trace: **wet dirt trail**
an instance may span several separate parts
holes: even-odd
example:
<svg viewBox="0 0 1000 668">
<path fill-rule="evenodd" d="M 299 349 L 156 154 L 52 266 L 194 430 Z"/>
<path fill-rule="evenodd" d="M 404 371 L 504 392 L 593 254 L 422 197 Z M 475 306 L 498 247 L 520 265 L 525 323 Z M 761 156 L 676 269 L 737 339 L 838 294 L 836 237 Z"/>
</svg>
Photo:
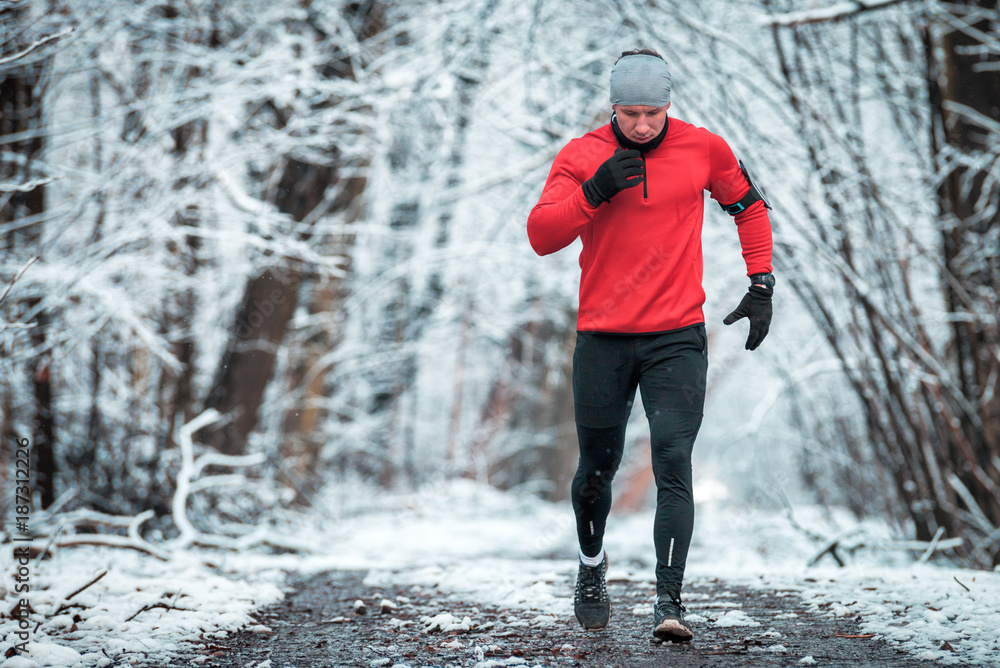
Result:
<svg viewBox="0 0 1000 668">
<path fill-rule="evenodd" d="M 491 607 L 463 601 L 429 588 L 365 586 L 363 571 L 326 572 L 290 583 L 293 591 L 283 602 L 261 610 L 256 617 L 263 627 L 204 644 L 198 659 L 201 665 L 222 668 L 301 668 L 393 666 L 453 666 L 491 668 L 514 665 L 555 667 L 734 666 L 784 666 L 917 667 L 937 664 L 913 659 L 882 641 L 862 634 L 853 618 L 831 616 L 822 609 L 808 606 L 792 591 L 751 588 L 719 581 L 696 581 L 685 585 L 685 604 L 695 632 L 694 642 L 680 644 L 660 643 L 650 638 L 652 587 L 636 582 L 609 581 L 613 610 L 612 624 L 602 632 L 583 631 L 572 617 L 545 615 L 537 611 Z M 445 612 L 452 616 L 437 621 L 471 622 L 469 630 L 427 631 L 428 619 Z M 353 604 L 360 599 L 367 604 L 367 614 L 357 614 Z M 383 598 L 395 603 L 396 608 L 379 609 Z M 759 626 L 738 625 L 757 622 Z"/>
</svg>

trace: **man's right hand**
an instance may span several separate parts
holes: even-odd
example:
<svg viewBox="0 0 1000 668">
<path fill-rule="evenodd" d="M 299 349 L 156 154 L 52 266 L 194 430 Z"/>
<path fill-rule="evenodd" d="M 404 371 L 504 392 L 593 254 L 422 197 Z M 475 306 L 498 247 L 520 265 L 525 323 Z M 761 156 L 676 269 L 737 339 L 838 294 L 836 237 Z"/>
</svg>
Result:
<svg viewBox="0 0 1000 668">
<path fill-rule="evenodd" d="M 592 206 L 596 207 L 605 202 L 610 202 L 611 198 L 623 190 L 641 184 L 644 178 L 644 168 L 640 151 L 633 149 L 626 150 L 618 149 L 615 154 L 602 163 L 593 176 L 582 184 L 585 196 Z"/>
</svg>

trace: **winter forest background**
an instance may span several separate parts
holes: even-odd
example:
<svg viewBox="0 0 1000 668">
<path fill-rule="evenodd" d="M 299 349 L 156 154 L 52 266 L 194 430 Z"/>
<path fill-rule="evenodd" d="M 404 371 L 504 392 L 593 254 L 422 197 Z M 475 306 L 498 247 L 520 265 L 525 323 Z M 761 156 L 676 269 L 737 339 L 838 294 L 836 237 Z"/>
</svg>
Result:
<svg viewBox="0 0 1000 668">
<path fill-rule="evenodd" d="M 39 512 L 78 511 L 61 541 L 125 529 L 111 518 L 142 515 L 144 536 L 236 535 L 280 507 L 304 507 L 328 490 L 350 490 L 353 505 L 364 506 L 363 490 L 418 488 L 460 476 L 564 499 L 577 457 L 569 378 L 574 337 L 578 247 L 538 259 L 527 244 L 524 225 L 556 153 L 568 140 L 608 121 L 607 78 L 617 54 L 635 46 L 657 48 L 672 66 L 675 89 L 671 114 L 720 133 L 749 165 L 774 204 L 776 311 L 768 341 L 753 355 L 742 350 L 745 331 L 720 326 L 746 287 L 733 221 L 715 206 L 706 207 L 706 283 L 711 365 L 707 417 L 696 450 L 695 475 L 712 474 L 737 498 L 773 505 L 809 499 L 888 519 L 912 539 L 963 538 L 953 554 L 962 565 L 984 568 L 1000 565 L 1000 10 L 995 0 L 822 2 L 800 0 L 632 1 L 157 0 L 0 0 L 0 322 L 3 490 L 11 489 L 16 438 L 31 440 Z M 619 508 L 642 506 L 651 494 L 644 416 L 637 408 L 617 489 Z M 3 494 L 0 511 L 11 517 L 13 494 Z M 176 513 L 180 490 L 191 516 Z"/>
</svg>

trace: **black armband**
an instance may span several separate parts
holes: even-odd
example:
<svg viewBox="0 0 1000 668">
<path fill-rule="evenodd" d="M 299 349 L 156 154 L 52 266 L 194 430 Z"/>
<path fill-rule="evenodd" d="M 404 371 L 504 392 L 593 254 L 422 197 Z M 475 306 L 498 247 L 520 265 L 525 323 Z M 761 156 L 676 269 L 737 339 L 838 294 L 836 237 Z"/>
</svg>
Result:
<svg viewBox="0 0 1000 668">
<path fill-rule="evenodd" d="M 721 208 L 731 215 L 736 215 L 744 211 L 757 201 L 763 201 L 764 205 L 766 209 L 772 209 L 770 203 L 754 182 L 743 162 L 739 160 L 739 165 L 744 176 L 750 187 L 747 193 L 737 202 L 727 205 L 719 203 Z"/>
<path fill-rule="evenodd" d="M 758 273 L 750 276 L 751 287 L 757 286 L 757 287 L 765 289 L 772 292 L 777 281 L 772 273 Z"/>
</svg>

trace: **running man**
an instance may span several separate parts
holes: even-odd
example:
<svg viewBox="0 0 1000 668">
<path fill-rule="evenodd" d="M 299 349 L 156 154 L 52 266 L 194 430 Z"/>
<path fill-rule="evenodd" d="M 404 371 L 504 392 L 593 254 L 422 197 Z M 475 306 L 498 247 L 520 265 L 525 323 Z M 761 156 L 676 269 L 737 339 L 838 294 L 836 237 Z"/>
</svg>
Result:
<svg viewBox="0 0 1000 668">
<path fill-rule="evenodd" d="M 622 53 L 610 74 L 610 100 L 613 113 L 610 123 L 569 142 L 556 156 L 539 201 L 528 216 L 527 231 L 532 248 L 540 255 L 555 253 L 581 238 L 578 332 L 573 365 L 573 387 L 580 460 L 570 493 L 577 521 L 580 561 L 575 596 L 575 614 L 585 629 L 602 629 L 610 622 L 611 606 L 604 581 L 609 561 L 602 542 L 612 501 L 612 481 L 622 458 L 626 425 L 637 387 L 641 393 L 650 429 L 653 473 L 658 487 L 654 531 L 657 582 L 653 632 L 656 638 L 678 642 L 691 640 L 693 632 L 684 619 L 681 588 L 694 521 L 691 454 L 702 421 L 707 371 L 707 343 L 704 313 L 702 229 L 706 190 L 735 221 L 750 284 L 738 307 L 723 320 L 727 326 L 746 316 L 751 324 L 745 349 L 756 350 L 768 332 L 772 313 L 772 238 L 767 203 L 725 141 L 715 134 L 667 115 L 673 81 L 667 64 L 657 52 L 645 49 Z"/>
</svg>

